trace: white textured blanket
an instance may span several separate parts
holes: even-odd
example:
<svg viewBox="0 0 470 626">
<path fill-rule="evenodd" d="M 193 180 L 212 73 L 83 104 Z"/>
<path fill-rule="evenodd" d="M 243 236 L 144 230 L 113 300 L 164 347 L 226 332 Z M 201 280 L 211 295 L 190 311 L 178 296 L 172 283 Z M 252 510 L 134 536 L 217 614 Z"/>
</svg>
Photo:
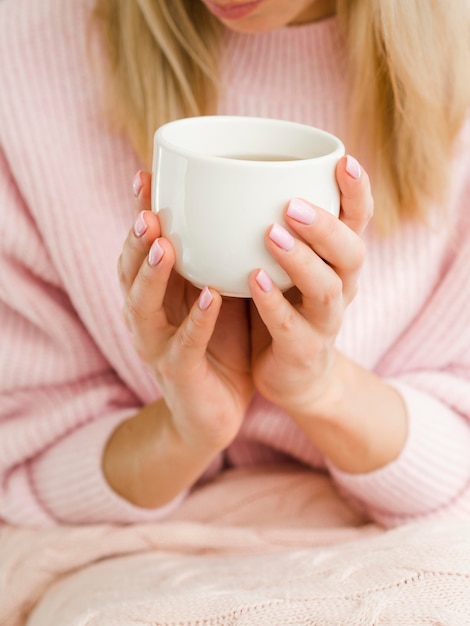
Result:
<svg viewBox="0 0 470 626">
<path fill-rule="evenodd" d="M 435 624 L 447 626 L 470 625 L 470 523 L 426 522 L 388 531 L 363 523 L 338 497 L 327 478 L 291 467 L 233 471 L 195 492 L 173 517 L 163 523 L 119 528 L 104 526 L 30 531 L 8 527 L 0 532 L 0 626 L 205 626 L 246 625 L 351 626 Z"/>
</svg>

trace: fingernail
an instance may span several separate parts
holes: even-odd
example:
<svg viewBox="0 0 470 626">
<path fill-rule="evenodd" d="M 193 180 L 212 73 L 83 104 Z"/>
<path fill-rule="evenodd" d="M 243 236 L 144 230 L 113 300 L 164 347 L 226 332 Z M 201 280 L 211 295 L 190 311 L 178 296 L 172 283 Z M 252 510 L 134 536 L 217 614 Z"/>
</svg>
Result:
<svg viewBox="0 0 470 626">
<path fill-rule="evenodd" d="M 360 178 L 361 174 L 361 167 L 358 161 L 353 157 L 347 154 L 346 159 L 346 168 L 345 166 L 346 171 L 352 178 L 356 180 Z"/>
<path fill-rule="evenodd" d="M 142 189 L 143 185 L 141 178 L 141 170 L 139 170 L 135 175 L 132 183 L 134 196 L 138 197 Z"/>
<path fill-rule="evenodd" d="M 208 309 L 213 300 L 213 296 L 211 292 L 208 288 L 209 287 L 204 287 L 199 296 L 198 303 L 200 309 L 204 311 Z"/>
<path fill-rule="evenodd" d="M 256 281 L 263 291 L 267 293 L 271 291 L 273 284 L 271 279 L 267 273 L 262 269 L 260 270 L 259 270 L 256 276 Z"/>
<path fill-rule="evenodd" d="M 315 221 L 316 217 L 316 211 L 310 204 L 303 200 L 298 198 L 293 198 L 289 203 L 287 211 L 288 216 L 303 224 L 310 225 Z"/>
<path fill-rule="evenodd" d="M 153 243 L 150 249 L 148 257 L 148 261 L 151 266 L 155 266 L 159 263 L 163 256 L 164 252 L 159 243 L 157 238 Z"/>
<path fill-rule="evenodd" d="M 144 211 L 140 212 L 135 222 L 134 227 L 134 232 L 136 236 L 136 237 L 140 237 L 147 231 L 148 227 L 148 226 L 145 221 L 144 216 Z"/>
<path fill-rule="evenodd" d="M 278 224 L 274 224 L 269 232 L 269 236 L 272 241 L 282 249 L 286 251 L 292 250 L 295 244 L 295 241 L 291 234 L 284 228 Z"/>
</svg>

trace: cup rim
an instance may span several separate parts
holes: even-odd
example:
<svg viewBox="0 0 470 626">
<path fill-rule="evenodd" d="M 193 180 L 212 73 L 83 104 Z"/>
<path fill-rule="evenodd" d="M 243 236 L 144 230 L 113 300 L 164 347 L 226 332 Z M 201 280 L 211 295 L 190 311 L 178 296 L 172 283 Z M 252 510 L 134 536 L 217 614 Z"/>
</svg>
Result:
<svg viewBox="0 0 470 626">
<path fill-rule="evenodd" d="M 241 163 L 247 162 L 234 157 L 202 153 L 182 145 L 168 138 L 167 133 L 176 126 L 191 125 L 202 122 L 215 125 L 227 122 L 249 124 L 263 124 L 267 126 L 282 126 L 286 128 L 299 129 L 310 132 L 316 136 L 321 136 L 330 140 L 335 146 L 333 150 L 321 155 L 302 158 L 298 160 L 261 161 L 249 160 L 250 166 L 269 166 L 276 167 L 297 164 L 334 158 L 338 159 L 345 154 L 345 147 L 342 141 L 335 135 L 321 128 L 299 122 L 274 118 L 237 115 L 206 115 L 181 118 L 163 124 L 154 132 L 154 146 L 159 146 L 181 155 L 208 161 L 227 161 Z"/>
</svg>

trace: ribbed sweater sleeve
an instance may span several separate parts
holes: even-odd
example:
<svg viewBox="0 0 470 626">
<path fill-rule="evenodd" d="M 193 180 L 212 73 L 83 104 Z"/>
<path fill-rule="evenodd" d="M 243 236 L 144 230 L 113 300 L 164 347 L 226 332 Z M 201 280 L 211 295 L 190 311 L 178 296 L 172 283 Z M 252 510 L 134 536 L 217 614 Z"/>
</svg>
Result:
<svg viewBox="0 0 470 626">
<path fill-rule="evenodd" d="M 119 351 L 123 377 L 129 367 L 130 342 L 121 325 L 116 266 L 118 251 L 132 217 L 131 191 L 123 196 L 130 211 L 122 230 L 103 232 L 104 239 L 100 244 L 99 200 L 93 225 L 83 220 L 83 209 L 94 204 L 96 189 L 110 185 L 130 187 L 136 160 L 129 158 L 130 171 L 102 172 L 113 159 L 119 164 L 119 145 L 108 145 L 104 154 L 97 149 L 97 137 L 87 104 L 89 92 L 80 69 L 86 54 L 84 38 L 75 37 L 73 45 L 53 43 L 58 32 L 73 33 L 77 24 L 84 24 L 83 8 L 77 2 L 75 8 L 55 12 L 57 5 L 3 2 L 0 7 L 0 143 L 0 219 L 0 517 L 11 523 L 34 525 L 57 523 L 134 522 L 160 519 L 174 504 L 154 512 L 131 506 L 108 487 L 100 465 L 107 440 L 116 427 L 159 394 L 142 367 L 133 374 L 142 381 L 138 392 L 122 379 L 103 352 Z M 97 249 L 102 251 L 95 267 L 85 261 Z M 74 157 L 81 136 L 83 164 Z M 83 166 L 87 171 L 78 186 L 69 180 L 79 176 Z M 108 325 L 98 320 L 109 307 Z M 63 94 L 70 93 L 70 104 Z"/>
<path fill-rule="evenodd" d="M 455 169 L 456 177 L 460 178 L 459 193 L 452 198 L 449 191 L 449 202 L 459 207 L 459 217 L 451 230 L 449 252 L 443 260 L 435 287 L 407 327 L 383 356 L 375 369 L 387 382 L 398 390 L 404 400 L 408 418 L 408 437 L 403 451 L 395 461 L 375 472 L 357 476 L 346 474 L 329 465 L 333 476 L 344 491 L 364 506 L 371 517 L 387 525 L 395 525 L 418 518 L 447 515 L 468 518 L 470 514 L 470 212 L 470 122 L 466 123 L 460 137 L 459 156 Z M 445 220 L 440 227 L 445 232 Z"/>
<path fill-rule="evenodd" d="M 0 477 L 0 499 L 1 513 L 10 523 L 47 524 L 58 521 L 67 523 L 122 522 L 154 520 L 165 514 L 166 508 L 159 511 L 146 511 L 130 505 L 111 490 L 104 479 L 101 467 L 102 454 L 109 436 L 118 425 L 138 410 L 138 400 L 110 369 L 91 341 L 66 295 L 61 288 L 35 226 L 16 187 L 4 158 L 0 154 L 0 229 L 2 233 L 2 244 L 0 296 L 0 322 L 2 337 L 0 352 Z"/>
</svg>

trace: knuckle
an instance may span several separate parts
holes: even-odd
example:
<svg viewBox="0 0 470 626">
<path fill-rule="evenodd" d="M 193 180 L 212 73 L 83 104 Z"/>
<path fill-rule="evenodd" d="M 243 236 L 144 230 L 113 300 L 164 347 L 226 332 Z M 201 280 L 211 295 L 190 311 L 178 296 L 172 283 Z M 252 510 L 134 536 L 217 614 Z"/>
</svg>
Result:
<svg viewBox="0 0 470 626">
<path fill-rule="evenodd" d="M 298 349 L 296 353 L 296 364 L 299 369 L 304 370 L 312 370 L 318 359 L 318 346 L 314 342 L 310 341 L 306 341 L 304 342 L 299 342 Z"/>
<path fill-rule="evenodd" d="M 321 297 L 322 304 L 325 306 L 330 306 L 337 303 L 338 300 L 342 297 L 343 287 L 342 281 L 340 280 L 338 276 L 330 277 L 330 280 L 326 281 L 323 290 Z"/>
<path fill-rule="evenodd" d="M 124 317 L 129 328 L 134 328 L 139 322 L 147 320 L 147 317 L 135 301 L 132 294 L 128 294 L 125 300 L 123 309 Z"/>
<path fill-rule="evenodd" d="M 155 278 L 152 272 L 148 271 L 146 264 L 144 264 L 136 277 L 136 281 L 138 285 L 139 290 L 142 290 L 142 293 L 145 293 L 145 291 L 154 287 L 155 283 Z"/>
<path fill-rule="evenodd" d="M 176 334 L 176 338 L 179 348 L 186 349 L 194 347 L 198 345 L 198 337 L 204 326 L 202 319 L 197 315 L 193 308 L 190 313 L 187 319 L 179 328 Z"/>
<path fill-rule="evenodd" d="M 128 273 L 126 270 L 123 257 L 123 254 L 121 253 L 118 259 L 117 267 L 117 271 L 118 279 L 121 285 L 126 287 L 129 283 L 129 278 Z"/>
<path fill-rule="evenodd" d="M 187 327 L 187 325 L 183 325 L 183 326 L 179 328 L 178 332 L 176 334 L 176 339 L 180 348 L 185 349 L 191 348 L 195 345 L 195 341 L 193 336 Z"/>
<path fill-rule="evenodd" d="M 140 318 L 136 308 L 127 304 L 123 308 L 123 317 L 126 325 L 131 335 L 131 339 L 133 347 L 139 357 L 145 362 L 147 361 L 149 355 L 148 342 L 143 341 L 138 329 Z"/>
<path fill-rule="evenodd" d="M 330 239 L 336 235 L 338 228 L 339 224 L 339 220 L 334 216 L 326 212 L 325 211 L 324 219 L 319 222 L 318 225 L 317 230 L 322 239 L 326 241 Z"/>
<path fill-rule="evenodd" d="M 297 320 L 297 316 L 292 309 L 287 309 L 284 313 L 280 318 L 278 322 L 278 326 L 279 330 L 286 334 L 290 334 L 296 326 Z"/>
</svg>

